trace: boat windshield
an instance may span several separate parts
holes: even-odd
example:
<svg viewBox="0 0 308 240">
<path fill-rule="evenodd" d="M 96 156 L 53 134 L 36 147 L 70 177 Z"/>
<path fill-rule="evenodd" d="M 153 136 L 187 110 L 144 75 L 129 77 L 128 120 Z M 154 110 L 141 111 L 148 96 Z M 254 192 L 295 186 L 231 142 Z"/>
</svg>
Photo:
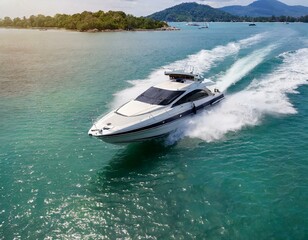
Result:
<svg viewBox="0 0 308 240">
<path fill-rule="evenodd" d="M 175 91 L 151 87 L 143 93 L 136 98 L 136 100 L 142 102 L 151 104 L 156 105 L 167 105 L 174 101 L 177 98 L 185 92 L 183 91 Z"/>
</svg>

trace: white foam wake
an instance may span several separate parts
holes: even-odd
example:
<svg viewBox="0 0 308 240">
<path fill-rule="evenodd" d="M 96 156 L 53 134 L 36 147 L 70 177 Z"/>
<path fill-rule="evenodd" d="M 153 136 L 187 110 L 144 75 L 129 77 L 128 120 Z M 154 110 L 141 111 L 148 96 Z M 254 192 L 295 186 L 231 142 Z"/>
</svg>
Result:
<svg viewBox="0 0 308 240">
<path fill-rule="evenodd" d="M 290 93 L 297 93 L 296 90 L 300 85 L 308 84 L 308 48 L 304 48 L 296 51 L 282 54 L 278 57 L 283 59 L 283 64 L 272 73 L 259 80 L 255 80 L 244 90 L 227 97 L 220 105 L 196 117 L 189 122 L 189 128 L 185 135 L 190 137 L 202 139 L 209 142 L 222 139 L 227 133 L 237 131 L 245 127 L 257 125 L 261 122 L 263 117 L 267 114 L 276 115 L 291 114 L 295 114 L 297 111 L 289 100 L 287 94 Z"/>
<path fill-rule="evenodd" d="M 276 47 L 275 45 L 271 45 L 258 50 L 257 50 L 253 52 L 249 55 L 242 58 L 236 61 L 218 80 L 216 86 L 220 91 L 224 91 L 233 84 L 234 84 L 244 77 L 263 61 L 266 56 Z"/>
<path fill-rule="evenodd" d="M 224 46 L 218 46 L 211 50 L 202 50 L 196 54 L 190 55 L 185 59 L 177 61 L 169 65 L 164 67 L 168 69 L 180 69 L 191 70 L 189 69 L 184 69 L 188 67 L 193 67 L 194 72 L 200 74 L 205 72 L 209 70 L 216 63 L 221 61 L 225 59 L 226 57 L 237 54 L 241 49 L 249 47 L 259 42 L 266 37 L 266 33 L 261 33 L 263 34 L 258 34 L 253 36 L 246 39 L 241 40 L 237 42 L 231 42 Z"/>
<path fill-rule="evenodd" d="M 117 107 L 134 98 L 151 86 L 166 80 L 163 76 L 166 69 L 171 69 L 192 70 L 186 68 L 193 67 L 194 72 L 199 74 L 203 73 L 207 71 L 217 63 L 223 61 L 226 57 L 234 55 L 238 53 L 241 49 L 249 47 L 260 42 L 266 37 L 267 33 L 261 33 L 245 39 L 235 42 L 231 42 L 224 46 L 218 46 L 211 50 L 202 50 L 195 54 L 190 55 L 186 58 L 162 67 L 161 69 L 156 70 L 150 74 L 148 78 L 143 80 L 137 80 L 129 81 L 132 87 L 123 90 L 115 94 L 115 98 L 113 102 L 111 107 L 113 108 Z"/>
</svg>

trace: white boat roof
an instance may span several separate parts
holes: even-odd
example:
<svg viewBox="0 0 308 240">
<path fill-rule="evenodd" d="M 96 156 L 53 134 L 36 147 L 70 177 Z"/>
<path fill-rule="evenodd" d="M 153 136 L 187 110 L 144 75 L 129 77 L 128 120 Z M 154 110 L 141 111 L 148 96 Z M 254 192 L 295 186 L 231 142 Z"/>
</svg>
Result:
<svg viewBox="0 0 308 240">
<path fill-rule="evenodd" d="M 176 78 L 184 79 L 188 79 L 196 81 L 201 81 L 203 80 L 201 76 L 197 74 L 195 74 L 192 72 L 187 72 L 179 70 L 175 70 L 173 71 L 165 71 L 165 75 L 167 75 L 171 78 L 169 79 L 178 79 Z"/>
<path fill-rule="evenodd" d="M 166 81 L 154 86 L 155 87 L 167 90 L 176 91 L 181 91 L 179 90 L 185 91 L 191 87 L 193 85 L 198 85 L 202 83 L 205 86 L 210 86 L 214 84 L 211 80 L 207 79 L 204 78 L 197 74 L 195 74 L 191 72 L 187 72 L 179 70 L 174 70 L 176 71 L 166 71 L 165 74 L 166 75 L 170 77 L 169 81 Z"/>
<path fill-rule="evenodd" d="M 165 71 L 165 75 L 185 75 L 194 77 L 195 76 L 199 76 L 196 74 L 191 73 L 193 72 L 187 72 L 179 70 L 174 70 L 176 71 Z"/>
<path fill-rule="evenodd" d="M 177 91 L 180 90 L 185 90 L 189 88 L 194 82 L 192 81 L 187 80 L 183 82 L 169 81 L 163 82 L 157 85 L 155 85 L 155 87 L 167 90 Z"/>
</svg>

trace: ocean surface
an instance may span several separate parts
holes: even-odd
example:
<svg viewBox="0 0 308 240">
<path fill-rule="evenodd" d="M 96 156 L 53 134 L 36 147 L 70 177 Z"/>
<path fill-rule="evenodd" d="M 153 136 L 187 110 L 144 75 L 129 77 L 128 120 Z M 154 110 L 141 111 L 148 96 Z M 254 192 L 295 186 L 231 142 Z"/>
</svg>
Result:
<svg viewBox="0 0 308 240">
<path fill-rule="evenodd" d="M 170 25 L 180 27 L 182 31 L 164 32 L 150 32 L 82 33 L 63 31 L 49 31 L 0 29 L 0 239 L 210 239 L 291 239 L 308 239 L 308 24 L 257 23 L 257 27 L 249 27 L 247 23 L 211 23 L 209 29 L 201 29 L 178 23 Z M 217 86 L 225 92 L 226 98 L 220 105 L 199 114 L 187 122 L 182 130 L 163 140 L 125 145 L 110 145 L 87 135 L 89 128 L 98 117 L 134 97 L 150 86 L 166 79 L 162 72 L 169 69 L 193 70 L 216 82 Z"/>
</svg>

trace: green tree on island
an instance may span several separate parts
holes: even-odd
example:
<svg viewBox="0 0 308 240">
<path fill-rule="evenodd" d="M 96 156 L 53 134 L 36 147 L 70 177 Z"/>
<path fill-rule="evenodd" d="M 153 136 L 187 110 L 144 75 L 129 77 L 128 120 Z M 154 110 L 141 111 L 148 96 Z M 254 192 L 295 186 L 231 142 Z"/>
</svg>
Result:
<svg viewBox="0 0 308 240">
<path fill-rule="evenodd" d="M 84 11 L 84 12 L 71 15 L 63 14 L 57 14 L 53 17 L 49 16 L 45 16 L 40 14 L 36 16 L 32 15 L 28 18 L 24 17 L 11 19 L 10 17 L 5 17 L 4 19 L 0 19 L 0 27 L 25 28 L 48 28 L 50 27 L 81 31 L 86 31 L 94 29 L 100 30 L 115 30 L 119 29 L 123 30 L 144 29 L 157 29 L 168 25 L 164 22 L 155 20 L 143 17 L 136 17 L 132 15 L 125 13 L 121 11 L 114 11 L 102 12 L 104 11 L 92 12 Z"/>
</svg>

